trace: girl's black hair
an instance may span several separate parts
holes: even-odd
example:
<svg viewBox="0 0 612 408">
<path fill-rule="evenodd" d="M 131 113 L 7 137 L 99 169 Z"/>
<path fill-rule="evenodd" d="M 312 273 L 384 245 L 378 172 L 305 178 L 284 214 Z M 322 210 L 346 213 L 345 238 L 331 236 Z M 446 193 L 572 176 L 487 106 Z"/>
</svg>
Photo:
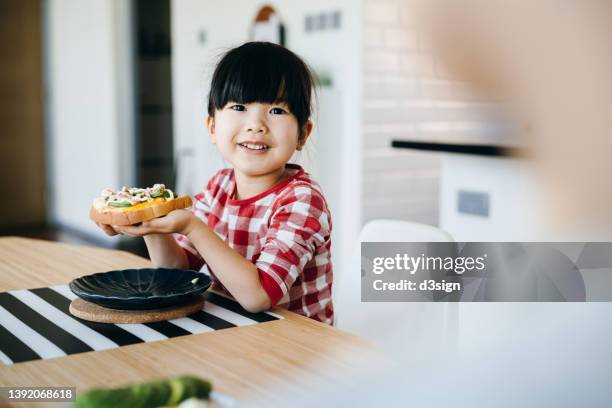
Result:
<svg viewBox="0 0 612 408">
<path fill-rule="evenodd" d="M 255 102 L 266 103 L 286 103 L 290 111 L 297 119 L 300 138 L 306 123 L 311 115 L 311 108 L 312 91 L 315 81 L 310 69 L 296 54 L 279 45 L 267 42 L 248 42 L 227 52 L 221 59 L 213 74 L 208 103 L 208 115 L 214 116 L 215 111 L 222 108 L 229 102 L 235 102 L 243 104 Z"/>
</svg>

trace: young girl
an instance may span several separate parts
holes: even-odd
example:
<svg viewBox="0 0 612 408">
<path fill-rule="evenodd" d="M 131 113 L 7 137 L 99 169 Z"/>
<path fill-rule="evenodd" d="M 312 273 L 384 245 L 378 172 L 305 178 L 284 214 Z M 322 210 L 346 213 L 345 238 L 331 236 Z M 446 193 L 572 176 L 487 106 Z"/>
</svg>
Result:
<svg viewBox="0 0 612 408">
<path fill-rule="evenodd" d="M 245 309 L 253 312 L 282 307 L 328 324 L 332 324 L 333 310 L 331 297 L 332 271 L 330 248 L 332 223 L 329 209 L 320 188 L 300 166 L 288 163 L 294 152 L 302 149 L 313 127 L 310 117 L 313 80 L 309 69 L 299 57 L 283 47 L 269 43 L 251 42 L 231 50 L 222 58 L 214 72 L 209 96 L 207 125 L 211 141 L 233 168 L 222 169 L 213 176 L 204 190 L 194 196 L 194 204 L 190 210 L 176 210 L 163 217 L 128 227 L 100 225 L 110 236 L 117 233 L 144 237 L 152 261 L 155 266 L 200 269 L 204 266 L 210 272 L 216 287 L 231 294 Z"/>
</svg>

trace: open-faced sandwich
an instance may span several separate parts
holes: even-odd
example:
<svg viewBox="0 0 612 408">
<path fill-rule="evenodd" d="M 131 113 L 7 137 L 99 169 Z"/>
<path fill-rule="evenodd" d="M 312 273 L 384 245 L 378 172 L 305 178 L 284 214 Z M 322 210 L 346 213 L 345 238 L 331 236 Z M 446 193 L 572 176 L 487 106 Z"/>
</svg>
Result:
<svg viewBox="0 0 612 408">
<path fill-rule="evenodd" d="M 170 190 L 165 188 L 164 184 L 156 184 L 150 188 L 129 188 L 124 186 L 121 190 L 116 192 L 110 189 L 103 190 L 100 196 L 94 200 L 90 213 L 90 218 L 94 221 L 98 223 L 122 226 L 136 224 L 144 221 L 163 216 L 176 209 L 188 208 L 192 203 L 190 197 L 186 195 L 178 197 Z"/>
</svg>

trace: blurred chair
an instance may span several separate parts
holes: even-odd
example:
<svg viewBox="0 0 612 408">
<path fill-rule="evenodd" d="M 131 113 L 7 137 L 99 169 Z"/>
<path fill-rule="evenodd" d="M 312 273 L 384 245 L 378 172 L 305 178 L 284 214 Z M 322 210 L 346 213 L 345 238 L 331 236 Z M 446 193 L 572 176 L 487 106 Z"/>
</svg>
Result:
<svg viewBox="0 0 612 408">
<path fill-rule="evenodd" d="M 334 278 L 334 302 L 335 326 L 341 329 L 396 349 L 399 344 L 407 344 L 408 337 L 413 344 L 421 340 L 427 344 L 434 336 L 441 334 L 439 330 L 446 332 L 449 325 L 449 307 L 446 303 L 412 302 L 361 302 L 361 242 L 454 242 L 453 238 L 446 232 L 433 226 L 399 220 L 382 219 L 369 222 L 362 229 L 350 263 L 347 268 Z"/>
</svg>

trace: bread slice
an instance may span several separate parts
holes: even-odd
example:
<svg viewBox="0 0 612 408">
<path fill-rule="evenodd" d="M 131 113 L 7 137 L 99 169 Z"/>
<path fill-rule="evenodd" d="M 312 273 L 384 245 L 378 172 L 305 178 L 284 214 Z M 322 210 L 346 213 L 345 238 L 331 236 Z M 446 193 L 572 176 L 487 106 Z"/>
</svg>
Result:
<svg viewBox="0 0 612 408">
<path fill-rule="evenodd" d="M 111 207 L 97 208 L 93 205 L 90 211 L 90 219 L 97 223 L 122 226 L 131 225 L 163 216 L 176 209 L 182 209 L 192 206 L 192 201 L 189 196 L 185 195 L 169 200 L 162 198 L 157 198 L 152 201 L 134 205 L 135 206 L 124 208 L 115 208 Z"/>
</svg>

